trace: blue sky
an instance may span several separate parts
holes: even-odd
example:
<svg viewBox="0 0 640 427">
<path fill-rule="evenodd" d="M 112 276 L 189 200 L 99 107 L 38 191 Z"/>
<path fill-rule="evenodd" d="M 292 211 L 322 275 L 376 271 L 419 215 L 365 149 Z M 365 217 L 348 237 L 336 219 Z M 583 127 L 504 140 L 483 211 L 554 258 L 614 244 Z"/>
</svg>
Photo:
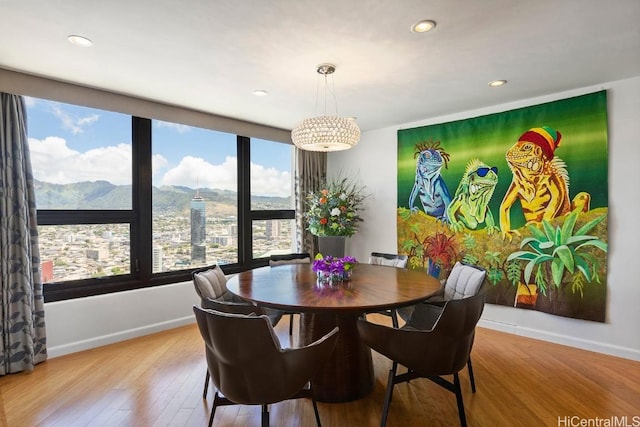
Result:
<svg viewBox="0 0 640 427">
<path fill-rule="evenodd" d="M 37 180 L 61 184 L 82 181 L 106 180 L 115 184 L 129 184 L 131 174 L 131 118 L 127 115 L 26 97 L 28 118 L 28 132 L 34 175 Z M 193 188 L 197 186 L 236 190 L 236 135 L 154 120 L 152 129 L 153 141 L 153 153 L 154 185 L 182 185 Z M 252 193 L 261 195 L 286 196 L 291 194 L 291 145 L 252 139 Z"/>
</svg>

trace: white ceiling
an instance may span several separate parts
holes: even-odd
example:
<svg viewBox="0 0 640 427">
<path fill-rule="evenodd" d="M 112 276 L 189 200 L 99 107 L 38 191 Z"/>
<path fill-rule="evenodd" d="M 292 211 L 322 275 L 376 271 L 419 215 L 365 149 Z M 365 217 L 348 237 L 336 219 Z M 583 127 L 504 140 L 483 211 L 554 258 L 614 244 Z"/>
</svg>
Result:
<svg viewBox="0 0 640 427">
<path fill-rule="evenodd" d="M 640 76 L 640 0 L 255 0 L 0 0 L 0 67 L 56 79 L 290 130 L 303 118 L 324 113 L 324 82 L 316 72 L 316 65 L 325 62 L 335 63 L 338 69 L 329 81 L 335 86 L 338 114 L 355 117 L 363 131 L 633 77 Z M 429 33 L 411 33 L 410 26 L 421 19 L 437 20 L 437 27 Z M 93 40 L 93 48 L 72 46 L 66 39 L 69 34 L 81 34 Z M 508 85 L 490 89 L 488 81 L 506 78 Z M 329 94 L 327 114 L 335 114 L 333 95 Z M 269 91 L 269 96 L 259 98 L 251 93 L 258 89 Z M 319 85 L 321 98 L 316 109 L 316 92 Z"/>
</svg>

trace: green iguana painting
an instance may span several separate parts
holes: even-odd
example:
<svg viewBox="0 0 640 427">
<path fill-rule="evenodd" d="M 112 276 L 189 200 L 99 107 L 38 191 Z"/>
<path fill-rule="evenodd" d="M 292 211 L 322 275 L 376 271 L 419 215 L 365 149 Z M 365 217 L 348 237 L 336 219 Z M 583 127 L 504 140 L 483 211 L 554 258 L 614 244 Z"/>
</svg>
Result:
<svg viewBox="0 0 640 427">
<path fill-rule="evenodd" d="M 498 181 L 497 168 L 491 167 L 477 159 L 473 159 L 467 165 L 452 201 L 448 207 L 448 215 L 451 231 L 460 232 L 466 229 L 476 230 L 481 224 L 486 223 L 486 230 L 490 235 L 497 230 L 489 204 Z"/>
</svg>

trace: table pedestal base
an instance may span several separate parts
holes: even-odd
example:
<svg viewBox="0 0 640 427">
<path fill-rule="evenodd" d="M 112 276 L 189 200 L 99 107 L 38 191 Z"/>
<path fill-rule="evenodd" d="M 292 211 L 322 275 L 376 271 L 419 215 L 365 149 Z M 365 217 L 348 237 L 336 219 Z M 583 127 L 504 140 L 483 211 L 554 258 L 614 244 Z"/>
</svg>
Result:
<svg viewBox="0 0 640 427">
<path fill-rule="evenodd" d="M 302 345 L 306 345 L 320 338 L 338 325 L 340 329 L 335 351 L 312 380 L 316 400 L 323 402 L 344 402 L 358 399 L 364 397 L 373 390 L 374 382 L 374 374 L 371 351 L 360 339 L 357 328 L 358 313 L 314 313 L 301 315 L 299 341 Z"/>
</svg>

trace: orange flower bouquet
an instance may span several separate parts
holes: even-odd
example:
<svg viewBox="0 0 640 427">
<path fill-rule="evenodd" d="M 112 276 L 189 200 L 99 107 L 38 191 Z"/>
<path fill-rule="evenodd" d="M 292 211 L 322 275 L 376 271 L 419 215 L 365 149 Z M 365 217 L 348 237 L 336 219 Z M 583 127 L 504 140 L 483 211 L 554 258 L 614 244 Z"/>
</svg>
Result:
<svg viewBox="0 0 640 427">
<path fill-rule="evenodd" d="M 365 191 L 365 187 L 353 182 L 347 178 L 341 178 L 325 183 L 319 191 L 308 194 L 306 198 L 307 209 L 304 214 L 308 224 L 308 231 L 317 236 L 351 236 L 355 234 L 362 219 L 359 214 L 363 209 L 363 202 L 368 196 Z"/>
</svg>

